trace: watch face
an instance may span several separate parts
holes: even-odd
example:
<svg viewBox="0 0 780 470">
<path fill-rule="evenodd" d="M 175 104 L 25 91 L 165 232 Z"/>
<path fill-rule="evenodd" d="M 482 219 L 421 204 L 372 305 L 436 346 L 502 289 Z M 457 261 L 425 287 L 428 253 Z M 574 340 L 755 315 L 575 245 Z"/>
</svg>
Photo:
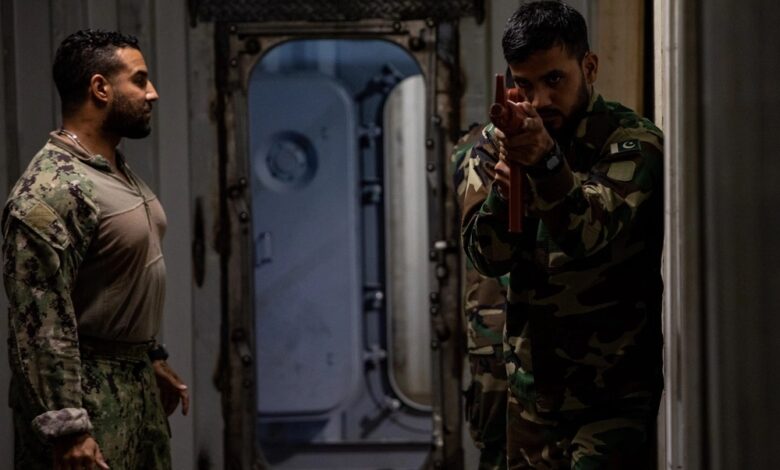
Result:
<svg viewBox="0 0 780 470">
<path fill-rule="evenodd" d="M 561 161 L 560 155 L 554 154 L 547 159 L 545 167 L 551 171 L 555 169 L 560 165 Z"/>
</svg>

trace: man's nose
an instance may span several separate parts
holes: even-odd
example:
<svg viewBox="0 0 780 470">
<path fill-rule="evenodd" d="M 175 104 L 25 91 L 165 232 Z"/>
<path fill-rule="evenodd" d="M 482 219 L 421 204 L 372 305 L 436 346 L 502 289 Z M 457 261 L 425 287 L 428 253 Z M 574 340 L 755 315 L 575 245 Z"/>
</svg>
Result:
<svg viewBox="0 0 780 470">
<path fill-rule="evenodd" d="M 148 84 L 146 92 L 146 97 L 147 101 L 155 101 L 159 99 L 159 96 L 154 86 L 150 80 Z"/>
<path fill-rule="evenodd" d="M 551 105 L 551 99 L 549 91 L 542 88 L 534 90 L 533 95 L 529 97 L 529 99 L 534 107 L 537 109 L 545 108 Z"/>
</svg>

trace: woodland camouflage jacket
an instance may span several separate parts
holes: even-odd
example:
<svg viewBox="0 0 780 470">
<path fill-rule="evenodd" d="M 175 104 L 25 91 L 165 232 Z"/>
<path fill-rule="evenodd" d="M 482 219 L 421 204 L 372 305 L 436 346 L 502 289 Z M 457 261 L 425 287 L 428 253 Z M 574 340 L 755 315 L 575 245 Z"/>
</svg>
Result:
<svg viewBox="0 0 780 470">
<path fill-rule="evenodd" d="M 567 158 L 562 168 L 552 175 L 528 177 L 527 211 L 522 234 L 508 233 L 508 203 L 493 189 L 481 206 L 469 207 L 469 192 L 485 193 L 476 171 L 469 173 L 462 234 L 464 247 L 471 262 L 483 275 L 495 277 L 510 273 L 506 324 L 505 351 L 511 393 L 522 402 L 534 402 L 540 412 L 581 409 L 637 394 L 659 394 L 662 384 L 661 300 L 663 287 L 660 273 L 663 236 L 663 133 L 650 122 L 619 104 L 607 102 L 595 93 L 573 139 L 568 143 L 558 142 Z M 492 125 L 483 129 L 481 140 L 472 153 L 472 169 L 482 161 L 496 161 L 497 148 Z"/>
</svg>

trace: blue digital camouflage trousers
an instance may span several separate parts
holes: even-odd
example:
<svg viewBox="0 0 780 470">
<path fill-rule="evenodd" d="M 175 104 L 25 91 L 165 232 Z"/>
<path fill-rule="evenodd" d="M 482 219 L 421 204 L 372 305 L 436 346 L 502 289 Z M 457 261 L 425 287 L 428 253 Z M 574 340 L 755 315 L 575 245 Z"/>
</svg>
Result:
<svg viewBox="0 0 780 470">
<path fill-rule="evenodd" d="M 120 354 L 102 355 L 96 352 L 82 353 L 82 393 L 83 407 L 88 411 L 93 428 L 92 435 L 96 440 L 111 470 L 135 470 L 139 469 L 164 470 L 171 468 L 170 451 L 170 431 L 153 370 L 144 352 L 140 354 Z M 52 470 L 52 446 L 43 443 L 33 431 L 30 423 L 34 417 L 26 408 L 26 399 L 20 383 L 13 381 L 11 388 L 11 404 L 14 411 L 15 445 L 15 469 L 20 470 Z"/>
</svg>

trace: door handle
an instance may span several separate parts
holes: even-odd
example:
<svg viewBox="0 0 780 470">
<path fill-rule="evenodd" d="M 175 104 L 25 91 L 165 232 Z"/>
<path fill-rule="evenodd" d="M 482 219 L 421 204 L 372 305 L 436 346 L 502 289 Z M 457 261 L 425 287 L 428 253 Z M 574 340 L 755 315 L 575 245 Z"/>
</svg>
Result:
<svg viewBox="0 0 780 470">
<path fill-rule="evenodd" d="M 258 236 L 255 246 L 255 268 L 272 262 L 273 249 L 271 232 L 261 232 Z"/>
</svg>

